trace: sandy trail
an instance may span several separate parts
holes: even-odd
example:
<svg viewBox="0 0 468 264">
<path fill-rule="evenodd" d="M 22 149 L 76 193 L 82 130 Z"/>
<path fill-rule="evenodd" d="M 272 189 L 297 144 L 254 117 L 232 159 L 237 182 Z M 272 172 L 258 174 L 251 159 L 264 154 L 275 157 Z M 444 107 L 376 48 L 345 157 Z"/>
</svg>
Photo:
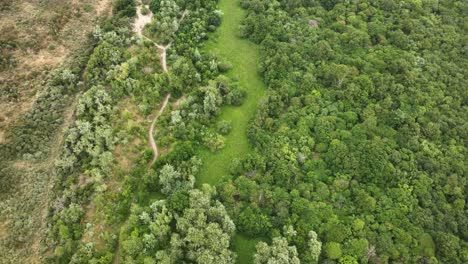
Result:
<svg viewBox="0 0 468 264">
<path fill-rule="evenodd" d="M 189 11 L 187 9 L 185 10 L 184 11 L 179 21 L 179 24 L 181 24 L 185 17 L 188 15 Z"/>
<path fill-rule="evenodd" d="M 143 31 L 145 26 L 150 23 L 153 17 L 153 13 L 151 11 L 146 15 L 142 15 L 142 5 L 137 6 L 137 17 L 135 21 L 133 31 L 140 37 L 148 40 L 152 42 L 158 49 L 160 53 L 161 65 L 164 72 L 168 75 L 167 58 L 167 50 L 172 46 L 172 42 L 164 46 L 155 42 L 149 38 L 143 35 Z M 149 132 L 149 138 L 151 147 L 153 151 L 154 156 L 152 160 L 148 165 L 148 169 L 154 164 L 157 159 L 159 155 L 158 148 L 153 135 L 154 131 L 155 124 L 158 118 L 163 112 L 166 107 L 169 100 L 171 96 L 170 92 L 166 97 L 158 113 L 154 119 L 150 127 Z M 188 10 L 184 10 L 179 21 L 180 24 L 189 13 Z M 144 6 L 147 8 L 149 6 Z"/>
<path fill-rule="evenodd" d="M 135 21 L 133 30 L 139 37 L 144 38 L 148 40 L 154 44 L 160 51 L 161 65 L 165 73 L 169 75 L 168 71 L 167 62 L 167 49 L 171 48 L 172 42 L 164 46 L 159 44 L 155 42 L 149 38 L 143 35 L 143 30 L 146 25 L 150 23 L 153 17 L 153 13 L 151 11 L 146 15 L 141 14 L 142 7 L 140 4 L 137 8 L 137 17 Z M 150 169 L 159 157 L 159 153 L 157 145 L 154 138 L 154 130 L 156 122 L 159 117 L 164 111 L 169 101 L 171 94 L 167 94 L 159 111 L 152 122 L 148 134 L 151 147 L 153 151 L 153 157 L 152 161 L 148 164 L 147 169 Z M 119 262 L 120 246 L 118 242 L 116 251 L 114 257 L 113 264 L 118 264 Z M 188 14 L 188 10 L 185 10 L 180 18 L 179 23 L 181 23 Z M 177 106 L 181 104 L 185 100 L 185 96 L 183 96 L 174 104 Z"/>
<path fill-rule="evenodd" d="M 146 25 L 150 23 L 153 17 L 153 13 L 151 11 L 146 15 L 142 15 L 142 5 L 137 6 L 137 17 L 135 21 L 133 30 L 138 37 L 144 38 L 150 41 L 158 48 L 160 52 L 161 64 L 164 72 L 168 74 L 167 59 L 167 54 L 166 50 L 171 46 L 171 43 L 165 46 L 160 45 L 156 43 L 147 37 L 143 35 L 143 30 Z M 159 154 L 158 148 L 153 135 L 154 131 L 155 124 L 158 118 L 163 112 L 166 107 L 171 95 L 170 92 L 166 97 L 159 111 L 153 121 L 150 127 L 149 132 L 149 139 L 152 150 L 154 155 L 152 161 L 148 165 L 148 170 L 152 166 L 157 159 Z M 117 263 L 118 263 L 118 257 L 116 259 Z"/>
<path fill-rule="evenodd" d="M 168 73 L 167 60 L 167 50 L 171 47 L 172 43 L 172 42 L 164 46 L 155 42 L 149 38 L 143 35 L 143 30 L 146 25 L 150 23 L 153 17 L 153 14 L 150 10 L 147 15 L 143 15 L 141 11 L 142 10 L 142 6 L 141 5 L 137 7 L 137 17 L 134 24 L 134 28 L 133 30 L 137 35 L 138 36 L 146 39 L 152 42 L 159 50 L 160 51 L 161 63 L 164 73 Z M 189 11 L 188 10 L 184 10 L 179 21 L 180 25 L 189 13 Z M 144 7 L 148 8 L 148 6 Z"/>
<path fill-rule="evenodd" d="M 149 38 L 143 35 L 143 31 L 146 25 L 152 22 L 153 14 L 150 10 L 149 13 L 145 15 L 142 14 L 142 7 L 140 4 L 137 8 L 137 17 L 134 24 L 133 30 L 136 34 L 138 36 L 142 38 L 144 38 L 152 42 L 159 50 L 160 51 L 161 63 L 164 73 L 168 73 L 167 60 L 167 49 L 170 48 L 170 47 L 172 43 L 167 44 L 169 45 L 164 46 L 159 44 L 155 42 Z M 182 18 L 185 17 L 186 13 L 185 11 L 182 16 Z M 144 7 L 148 8 L 147 6 Z"/>
<path fill-rule="evenodd" d="M 150 127 L 149 134 L 150 144 L 154 155 L 152 160 L 148 165 L 148 170 L 154 164 L 157 159 L 159 155 L 158 148 L 153 135 L 154 134 L 154 130 L 155 124 L 160 115 L 161 115 L 166 107 L 171 96 L 170 92 L 165 98 L 165 99 L 159 111 L 153 121 Z"/>
<path fill-rule="evenodd" d="M 160 50 L 161 64 L 164 72 L 167 73 L 168 73 L 167 60 L 167 49 L 169 49 L 172 44 L 172 43 L 167 44 L 169 45 L 163 46 L 162 46 L 156 43 L 153 44 Z"/>
<path fill-rule="evenodd" d="M 187 99 L 186 96 L 187 95 L 183 95 L 173 103 L 173 107 L 176 109 L 180 107 L 185 101 Z"/>
<path fill-rule="evenodd" d="M 134 24 L 134 28 L 133 31 L 138 35 L 136 36 L 142 37 L 143 35 L 143 30 L 146 25 L 150 23 L 153 17 L 153 13 L 150 11 L 148 14 L 144 15 L 142 13 L 142 7 L 140 4 L 137 8 L 137 17 Z M 146 8 L 148 8 L 147 5 Z"/>
</svg>

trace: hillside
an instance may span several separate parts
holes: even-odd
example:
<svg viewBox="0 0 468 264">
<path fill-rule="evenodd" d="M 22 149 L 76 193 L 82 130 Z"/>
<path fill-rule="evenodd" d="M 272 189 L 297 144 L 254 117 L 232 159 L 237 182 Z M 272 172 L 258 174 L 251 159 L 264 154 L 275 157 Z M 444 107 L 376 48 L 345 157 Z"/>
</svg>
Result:
<svg viewBox="0 0 468 264">
<path fill-rule="evenodd" d="M 65 128 L 72 122 L 76 96 L 72 94 L 59 102 L 50 86 L 50 80 L 58 68 L 78 66 L 77 60 L 89 50 L 88 37 L 100 19 L 110 13 L 110 1 L 16 1 L 4 0 L 0 5 L 0 190 L 0 206 L 2 213 L 0 217 L 0 247 L 1 263 L 41 263 L 42 253 L 40 248 L 43 241 L 41 237 L 45 229 L 50 192 L 50 175 L 53 170 L 53 162 L 58 156 Z M 54 116 L 46 116 L 55 111 Z M 13 147 L 18 151 L 10 151 Z"/>
<path fill-rule="evenodd" d="M 0 167 L 0 263 L 189 263 L 212 264 L 227 263 L 252 264 L 468 263 L 468 227 L 466 201 L 468 103 L 467 4 L 463 1 L 397 0 L 355 1 L 331 0 L 139 0 L 85 1 L 6 1 L 0 8 L 1 55 L 0 93 Z"/>
</svg>

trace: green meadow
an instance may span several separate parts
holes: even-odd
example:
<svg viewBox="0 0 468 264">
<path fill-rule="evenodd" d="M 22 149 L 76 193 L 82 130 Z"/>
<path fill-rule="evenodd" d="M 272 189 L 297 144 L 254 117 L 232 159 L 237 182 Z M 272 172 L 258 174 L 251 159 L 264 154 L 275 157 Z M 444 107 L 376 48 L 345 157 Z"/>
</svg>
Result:
<svg viewBox="0 0 468 264">
<path fill-rule="evenodd" d="M 211 39 L 204 47 L 205 51 L 216 53 L 221 58 L 230 62 L 233 67 L 227 75 L 233 79 L 238 80 L 238 84 L 248 93 L 246 99 L 242 105 L 237 107 L 223 107 L 217 121 L 225 120 L 230 121 L 232 126 L 231 132 L 226 136 L 225 147 L 220 151 L 213 153 L 205 149 L 200 151 L 200 155 L 204 163 L 200 174 L 197 180 L 198 185 L 205 183 L 215 185 L 223 177 L 228 176 L 230 165 L 234 159 L 243 157 L 252 151 L 247 138 L 247 130 L 248 124 L 255 114 L 259 100 L 263 97 L 266 88 L 258 73 L 259 51 L 258 46 L 247 40 L 239 37 L 239 27 L 245 15 L 244 11 L 240 6 L 238 1 L 232 0 L 220 0 L 219 7 L 224 14 L 222 23 L 215 33 L 211 34 Z M 242 235 L 236 235 L 234 243 L 236 252 L 238 256 L 238 263 L 251 263 L 256 244 L 259 240 L 249 239 Z"/>
</svg>

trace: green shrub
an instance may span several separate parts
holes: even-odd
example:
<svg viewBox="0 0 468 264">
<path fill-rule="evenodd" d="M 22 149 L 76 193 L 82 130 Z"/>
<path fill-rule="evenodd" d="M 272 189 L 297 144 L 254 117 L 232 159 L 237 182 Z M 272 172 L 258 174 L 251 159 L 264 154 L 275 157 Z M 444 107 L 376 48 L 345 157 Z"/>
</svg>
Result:
<svg viewBox="0 0 468 264">
<path fill-rule="evenodd" d="M 324 249 L 325 253 L 327 258 L 334 260 L 335 260 L 339 259 L 342 255 L 341 245 L 339 243 L 333 242 L 329 242 L 325 244 Z"/>
<path fill-rule="evenodd" d="M 115 12 L 118 16 L 133 17 L 136 15 L 136 7 L 135 0 L 116 0 L 114 4 L 114 14 Z"/>
<path fill-rule="evenodd" d="M 223 121 L 218 122 L 216 127 L 219 134 L 225 135 L 229 134 L 232 128 L 231 123 L 230 121 L 222 120 Z"/>
</svg>

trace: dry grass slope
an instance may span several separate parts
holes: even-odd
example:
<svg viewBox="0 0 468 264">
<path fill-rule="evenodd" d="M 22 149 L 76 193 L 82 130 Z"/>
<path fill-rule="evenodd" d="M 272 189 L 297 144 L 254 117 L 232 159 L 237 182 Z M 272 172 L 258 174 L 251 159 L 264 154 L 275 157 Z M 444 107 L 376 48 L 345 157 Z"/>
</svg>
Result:
<svg viewBox="0 0 468 264">
<path fill-rule="evenodd" d="M 9 126 L 30 108 L 41 91 L 41 84 L 49 71 L 55 68 L 65 61 L 70 52 L 76 50 L 84 44 L 87 36 L 94 26 L 98 15 L 102 15 L 108 12 L 111 0 L 94 1 L 90 0 L 70 0 L 66 1 L 60 0 L 43 1 L 39 0 L 21 0 L 17 1 L 3 0 L 0 8 L 0 143 L 2 143 L 5 132 Z"/>
<path fill-rule="evenodd" d="M 48 73 L 66 61 L 70 54 L 84 45 L 88 34 L 97 22 L 98 16 L 109 12 L 110 0 L 95 1 L 91 0 L 52 0 L 48 1 L 34 0 L 2 0 L 0 6 L 0 144 L 5 143 L 5 135 L 9 128 L 25 113 L 29 110 L 45 86 L 44 82 Z M 54 176 L 53 165 L 62 144 L 64 131 L 74 119 L 74 104 L 70 104 L 65 111 L 64 123 L 52 144 L 50 155 L 43 161 L 38 164 L 18 159 L 10 164 L 0 164 L 0 185 L 9 192 L 0 192 L 0 263 L 41 263 L 41 258 L 48 252 L 44 252 L 43 232 L 50 198 L 51 180 Z"/>
</svg>

